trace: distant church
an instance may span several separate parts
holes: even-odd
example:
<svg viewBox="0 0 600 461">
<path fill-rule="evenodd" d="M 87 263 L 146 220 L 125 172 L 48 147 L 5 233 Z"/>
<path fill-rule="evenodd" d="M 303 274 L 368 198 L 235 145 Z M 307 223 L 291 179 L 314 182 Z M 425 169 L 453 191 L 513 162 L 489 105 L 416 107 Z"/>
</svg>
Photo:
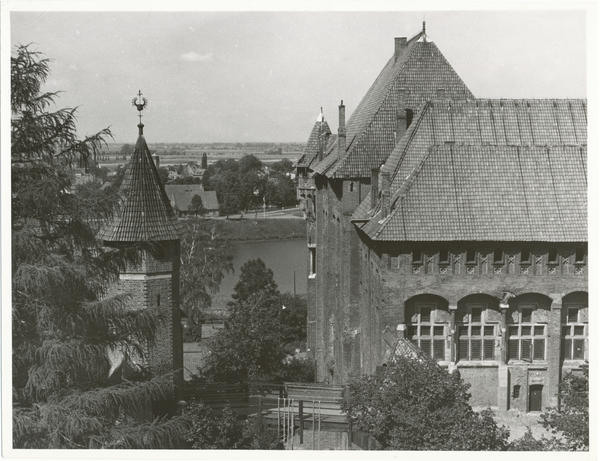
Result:
<svg viewBox="0 0 600 461">
<path fill-rule="evenodd" d="M 123 180 L 119 190 L 121 202 L 116 214 L 102 228 L 96 237 L 108 247 L 139 245 L 140 260 L 138 265 L 130 264 L 120 275 L 120 280 L 115 288 L 117 292 L 128 293 L 132 295 L 131 309 L 157 308 L 164 317 L 161 328 L 157 331 L 155 343 L 147 345 L 147 361 L 143 364 L 152 370 L 153 374 L 174 373 L 174 398 L 180 400 L 183 381 L 183 349 L 179 295 L 180 240 L 181 226 L 172 208 L 143 134 L 143 125 L 140 120 L 138 138 L 130 161 L 126 168 Z"/>
<path fill-rule="evenodd" d="M 339 129 L 334 136 L 321 113 L 311 133 L 302 158 L 298 161 L 298 191 L 308 222 L 307 252 L 308 278 L 308 347 L 317 364 L 317 380 L 340 384 L 382 366 L 407 342 L 448 370 L 457 369 L 470 385 L 474 405 L 536 412 L 556 402 L 559 381 L 567 370 L 581 370 L 588 358 L 587 153 L 587 100 L 550 100 L 476 99 L 427 35 L 424 29 L 411 39 L 395 38 L 394 53 L 346 123 L 344 103 L 339 106 Z"/>
</svg>

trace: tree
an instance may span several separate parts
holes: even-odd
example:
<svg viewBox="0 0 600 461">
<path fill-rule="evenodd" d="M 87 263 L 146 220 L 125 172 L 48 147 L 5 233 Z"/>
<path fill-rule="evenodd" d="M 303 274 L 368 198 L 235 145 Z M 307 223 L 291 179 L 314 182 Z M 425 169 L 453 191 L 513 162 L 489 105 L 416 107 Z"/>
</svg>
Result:
<svg viewBox="0 0 600 461">
<path fill-rule="evenodd" d="M 569 450 L 589 450 L 589 372 L 587 366 L 585 366 L 582 376 L 571 373 L 567 373 L 563 379 L 559 389 L 559 398 L 561 403 L 561 407 L 553 407 L 546 410 L 541 416 L 541 420 L 544 427 L 551 430 L 554 435 L 559 434 L 564 438 L 566 446 Z"/>
<path fill-rule="evenodd" d="M 249 380 L 271 380 L 281 367 L 284 358 L 286 354 L 281 346 L 279 330 L 281 306 L 279 296 L 269 291 L 260 291 L 230 306 L 230 314 L 222 329 L 211 339 L 210 350 L 205 367 L 200 372 L 204 379 L 214 382 L 241 382 Z"/>
<path fill-rule="evenodd" d="M 274 277 L 273 271 L 266 266 L 264 262 L 259 258 L 249 260 L 241 266 L 239 281 L 236 283 L 232 297 L 238 303 L 248 300 L 249 297 L 260 292 L 266 292 L 270 294 L 279 295 Z"/>
<path fill-rule="evenodd" d="M 42 86 L 49 74 L 49 60 L 27 46 L 18 45 L 11 58 L 12 289 L 13 399 L 13 446 L 20 448 L 163 448 L 176 446 L 187 429 L 188 421 L 185 417 L 144 423 L 135 417 L 150 401 L 172 398 L 172 380 L 167 377 L 152 377 L 141 367 L 125 383 L 108 380 L 112 352 L 136 354 L 143 357 L 145 345 L 153 341 L 162 318 L 155 310 L 132 311 L 128 309 L 129 294 L 111 295 L 109 286 L 118 279 L 119 270 L 127 263 L 136 263 L 137 247 L 114 251 L 98 247 L 95 240 L 97 225 L 112 214 L 116 200 L 101 200 L 90 191 L 83 193 L 69 193 L 73 179 L 67 168 L 76 163 L 83 166 L 98 153 L 111 133 L 106 129 L 82 139 L 76 136 L 75 109 L 65 108 L 50 112 L 56 93 L 42 92 Z"/>
<path fill-rule="evenodd" d="M 192 197 L 189 207 L 189 211 L 193 212 L 197 217 L 197 215 L 204 216 L 207 212 L 208 210 L 204 207 L 202 199 L 200 195 L 196 194 Z"/>
<path fill-rule="evenodd" d="M 365 376 L 351 383 L 341 407 L 356 428 L 374 437 L 383 449 L 400 450 L 505 450 L 507 445 L 508 429 L 497 426 L 490 411 L 475 413 L 469 404 L 468 384 L 464 383 L 457 372 L 449 373 L 431 361 L 400 356 L 384 373 L 371 376 Z"/>
<path fill-rule="evenodd" d="M 207 154 L 205 151 L 202 155 L 201 168 L 205 170 L 208 168 L 207 155 Z"/>
<path fill-rule="evenodd" d="M 290 173 L 294 173 L 294 163 L 287 159 L 282 160 L 274 163 L 270 165 L 270 171 L 273 176 L 283 176 Z"/>
<path fill-rule="evenodd" d="M 188 328 L 201 327 L 204 310 L 211 306 L 212 299 L 211 295 L 217 293 L 225 274 L 233 271 L 231 247 L 219 222 L 201 220 L 197 219 L 191 219 L 186 221 L 181 242 L 181 267 L 180 271 L 181 291 L 181 306 L 188 316 Z"/>
<path fill-rule="evenodd" d="M 168 182 L 169 172 L 166 168 L 162 167 L 161 166 L 158 170 L 159 177 L 162 184 L 164 185 Z"/>
<path fill-rule="evenodd" d="M 123 155 L 123 159 L 127 159 L 133 152 L 134 151 L 134 147 L 129 144 L 124 144 L 121 148 L 119 152 L 122 157 Z"/>
</svg>

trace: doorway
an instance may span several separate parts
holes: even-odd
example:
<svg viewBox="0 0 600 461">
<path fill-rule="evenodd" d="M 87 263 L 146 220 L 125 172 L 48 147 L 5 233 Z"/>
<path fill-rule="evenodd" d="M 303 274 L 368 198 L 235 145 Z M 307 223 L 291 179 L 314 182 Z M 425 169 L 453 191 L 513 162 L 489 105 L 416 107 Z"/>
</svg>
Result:
<svg viewBox="0 0 600 461">
<path fill-rule="evenodd" d="M 531 385 L 529 389 L 529 412 L 538 411 L 542 411 L 542 395 L 543 385 Z"/>
</svg>

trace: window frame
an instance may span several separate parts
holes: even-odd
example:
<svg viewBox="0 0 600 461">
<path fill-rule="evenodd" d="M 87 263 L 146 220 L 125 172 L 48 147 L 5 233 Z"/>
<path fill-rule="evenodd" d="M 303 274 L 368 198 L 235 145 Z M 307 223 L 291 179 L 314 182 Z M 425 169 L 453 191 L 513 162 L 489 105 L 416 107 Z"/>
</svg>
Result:
<svg viewBox="0 0 600 461">
<path fill-rule="evenodd" d="M 507 353 L 509 362 L 526 362 L 530 363 L 547 361 L 547 349 L 548 345 L 546 339 L 549 325 L 541 323 L 535 323 L 534 314 L 541 307 L 536 303 L 525 303 L 518 305 L 518 324 L 511 321 L 507 324 Z M 524 310 L 531 311 L 529 321 L 523 321 Z M 516 358 L 513 353 L 516 344 Z"/>
<path fill-rule="evenodd" d="M 566 311 L 561 320 L 561 354 L 563 361 L 581 361 L 585 360 L 587 350 L 586 343 L 588 336 L 586 325 L 582 320 L 582 311 L 586 306 L 583 304 L 568 304 L 563 307 Z M 569 311 L 577 309 L 577 317 L 576 321 L 571 321 L 570 318 Z M 581 357 L 576 357 L 576 347 L 578 341 L 581 346 Z M 581 333 L 577 333 L 577 329 L 581 329 Z M 568 327 L 569 331 L 570 332 L 566 333 L 565 332 Z"/>
<path fill-rule="evenodd" d="M 410 342 L 421 350 L 428 357 L 438 361 L 445 361 L 447 349 L 446 343 L 447 329 L 447 324 L 437 324 L 433 321 L 432 316 L 433 312 L 438 310 L 437 303 L 433 302 L 418 302 L 414 304 L 414 309 L 417 314 L 417 323 L 410 322 L 410 329 L 409 338 Z M 423 309 L 429 309 L 428 321 L 423 320 Z"/>
<path fill-rule="evenodd" d="M 495 361 L 495 351 L 497 332 L 497 325 L 494 323 L 487 323 L 485 313 L 488 308 L 488 304 L 484 303 L 466 303 L 466 309 L 468 318 L 468 322 L 457 322 L 457 362 L 463 361 L 467 362 L 490 361 Z M 478 317 L 478 321 L 474 320 L 474 309 L 480 310 Z M 491 355 L 486 353 L 491 346 Z M 486 332 L 491 328 L 491 334 Z M 467 332 L 463 336 L 462 332 Z"/>
</svg>

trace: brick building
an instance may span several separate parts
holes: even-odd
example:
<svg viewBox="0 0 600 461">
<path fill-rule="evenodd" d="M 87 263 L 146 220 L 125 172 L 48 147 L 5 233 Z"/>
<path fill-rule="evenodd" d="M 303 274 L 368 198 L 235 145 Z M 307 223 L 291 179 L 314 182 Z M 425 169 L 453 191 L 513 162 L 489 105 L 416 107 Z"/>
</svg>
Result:
<svg viewBox="0 0 600 461">
<path fill-rule="evenodd" d="M 123 181 L 119 190 L 121 201 L 118 211 L 102 228 L 97 237 L 108 247 L 115 247 L 136 245 L 140 247 L 139 264 L 130 264 L 120 275 L 120 280 L 115 288 L 117 292 L 129 293 L 133 296 L 131 309 L 159 308 L 164 315 L 164 320 L 157 331 L 155 343 L 148 344 L 146 365 L 155 373 L 174 372 L 175 398 L 179 397 L 182 384 L 183 348 L 180 317 L 179 298 L 180 236 L 181 227 L 167 197 L 143 134 L 143 125 L 139 123 L 139 136 L 129 163 L 126 168 Z M 133 357 L 128 358 L 135 361 Z"/>
<path fill-rule="evenodd" d="M 581 100 L 476 100 L 423 31 L 411 40 L 397 39 L 393 56 L 346 124 L 342 105 L 337 139 L 331 136 L 322 144 L 309 141 L 306 153 L 297 166 L 303 193 L 314 195 L 314 222 L 309 223 L 309 345 L 317 364 L 317 379 L 341 383 L 386 363 L 393 348 L 383 331 L 400 340 L 406 338 L 443 366 L 458 369 L 465 380 L 472 383 L 473 403 L 503 409 L 537 410 L 553 402 L 562 372 L 580 367 L 587 357 L 587 140 L 586 102 Z"/>
</svg>

